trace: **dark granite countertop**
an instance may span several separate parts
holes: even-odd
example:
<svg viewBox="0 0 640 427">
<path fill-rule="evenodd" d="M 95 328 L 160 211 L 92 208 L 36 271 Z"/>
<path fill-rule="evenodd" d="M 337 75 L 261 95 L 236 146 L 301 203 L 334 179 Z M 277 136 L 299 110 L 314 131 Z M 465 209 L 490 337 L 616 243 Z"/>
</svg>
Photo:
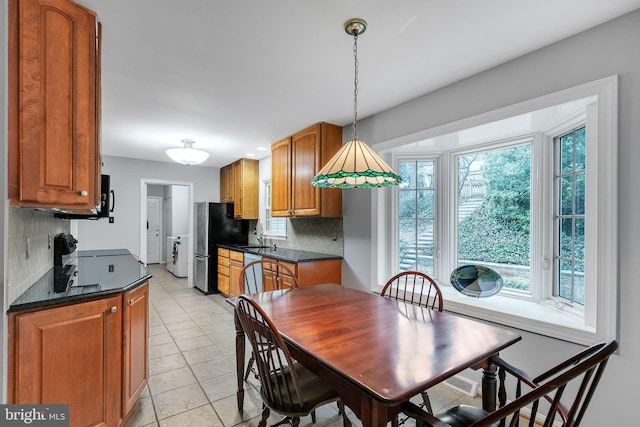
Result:
<svg viewBox="0 0 640 427">
<path fill-rule="evenodd" d="M 245 245 L 231 245 L 221 244 L 220 247 L 236 251 L 250 253 L 271 258 L 296 263 L 329 260 L 339 260 L 344 258 L 341 256 L 315 252 L 278 247 L 274 250 L 273 246 L 265 247 L 253 247 Z"/>
<path fill-rule="evenodd" d="M 101 298 L 126 291 L 148 280 L 151 276 L 144 265 L 126 249 L 102 250 L 80 251 L 75 252 L 73 262 L 64 267 L 56 266 L 51 269 L 10 305 L 8 313 L 47 307 L 57 305 L 66 305 Z"/>
</svg>

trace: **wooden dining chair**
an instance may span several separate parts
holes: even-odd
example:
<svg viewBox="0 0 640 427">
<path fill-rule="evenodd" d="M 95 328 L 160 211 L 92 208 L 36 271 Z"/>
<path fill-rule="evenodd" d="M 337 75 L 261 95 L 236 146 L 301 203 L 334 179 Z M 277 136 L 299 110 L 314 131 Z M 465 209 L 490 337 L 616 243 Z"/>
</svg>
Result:
<svg viewBox="0 0 640 427">
<path fill-rule="evenodd" d="M 618 346 L 616 340 L 609 340 L 590 347 L 534 378 L 498 357 L 493 357 L 489 360 L 497 365 L 499 381 L 498 394 L 499 408 L 491 413 L 472 406 L 460 405 L 435 416 L 424 411 L 415 404 L 408 402 L 403 405 L 403 412 L 415 420 L 418 426 L 448 427 L 475 427 L 506 426 L 515 427 L 520 425 L 520 421 L 524 419 L 529 427 L 536 425 L 571 427 L 578 427 L 584 418 L 585 412 L 590 402 L 610 356 L 614 353 Z M 507 385 L 507 378 L 512 386 L 508 394 Z"/>
<path fill-rule="evenodd" d="M 423 306 L 434 310 L 443 311 L 443 299 L 441 290 L 432 278 L 425 274 L 417 271 L 406 271 L 398 274 L 389 279 L 381 292 L 381 296 Z M 432 406 L 427 391 L 420 392 L 424 405 L 428 412 L 432 413 Z M 398 418 L 392 422 L 394 427 L 398 425 Z"/>
<path fill-rule="evenodd" d="M 398 274 L 389 279 L 380 294 L 387 298 L 408 302 L 426 307 L 432 309 L 443 310 L 443 299 L 441 290 L 431 277 L 423 273 L 416 271 L 406 271 Z"/>
<path fill-rule="evenodd" d="M 299 287 L 296 276 L 290 268 L 283 264 L 270 259 L 261 259 L 249 263 L 242 268 L 239 277 L 241 291 L 245 294 L 255 294 L 261 292 Z M 253 368 L 255 357 L 252 352 L 246 368 L 244 380 L 247 380 L 251 371 L 258 379 L 258 374 Z"/>
<path fill-rule="evenodd" d="M 242 269 L 239 276 L 240 285 L 239 289 L 246 294 L 253 294 L 266 291 L 285 289 L 299 286 L 295 273 L 286 265 L 271 259 L 263 259 L 265 258 L 247 263 Z"/>
<path fill-rule="evenodd" d="M 343 426 L 351 425 L 337 392 L 306 368 L 292 359 L 288 349 L 276 327 L 264 312 L 259 305 L 244 295 L 237 298 L 236 307 L 238 317 L 256 355 L 256 361 L 261 386 L 260 391 L 263 402 L 262 417 L 258 427 L 264 427 L 271 410 L 287 417 L 277 425 L 290 421 L 293 426 L 298 426 L 301 416 L 311 415 L 315 424 L 315 409 L 323 405 L 333 402 L 337 402 L 339 411 L 343 418 Z"/>
</svg>

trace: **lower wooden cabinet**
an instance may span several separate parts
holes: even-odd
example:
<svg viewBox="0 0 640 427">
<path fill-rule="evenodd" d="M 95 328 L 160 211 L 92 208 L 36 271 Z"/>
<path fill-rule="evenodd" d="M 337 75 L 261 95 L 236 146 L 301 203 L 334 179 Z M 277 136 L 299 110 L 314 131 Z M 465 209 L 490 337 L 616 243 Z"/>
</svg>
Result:
<svg viewBox="0 0 640 427">
<path fill-rule="evenodd" d="M 332 283 L 341 284 L 341 260 L 322 260 L 292 263 L 265 257 L 265 259 L 269 259 L 277 265 L 283 264 L 291 270 L 296 276 L 299 286 L 306 286 L 327 283 Z M 293 281 L 288 274 L 281 274 L 280 277 L 283 282 L 281 286 L 284 288 L 289 288 L 293 286 Z M 263 289 L 266 291 L 273 290 L 273 285 L 268 280 L 264 280 Z"/>
<path fill-rule="evenodd" d="M 19 404 L 70 404 L 70 427 L 102 426 L 107 427 L 120 426 L 138 399 L 147 382 L 148 374 L 148 284 L 144 283 L 130 292 L 93 301 L 27 312 L 9 313 L 9 334 L 8 403 Z"/>
<path fill-rule="evenodd" d="M 218 289 L 221 294 L 227 298 L 230 294 L 230 287 L 229 268 L 230 264 L 229 255 L 229 250 L 222 248 L 218 248 L 218 265 L 217 269 L 218 273 Z"/>
<path fill-rule="evenodd" d="M 342 259 L 309 261 L 295 263 L 264 257 L 279 265 L 286 265 L 294 274 L 300 286 L 304 286 L 327 283 L 341 284 Z M 218 248 L 218 288 L 222 295 L 226 297 L 238 296 L 243 293 L 239 280 L 240 272 L 244 265 L 244 252 Z M 263 274 L 263 291 L 270 291 L 275 288 L 272 282 L 271 275 Z M 282 282 L 281 287 L 288 288 L 293 286 L 293 278 L 286 274 L 280 274 Z"/>
<path fill-rule="evenodd" d="M 229 251 L 229 256 L 230 260 L 229 267 L 229 296 L 237 296 L 243 294 L 243 287 L 240 286 L 240 275 L 241 271 L 244 266 L 244 252 Z"/>
<path fill-rule="evenodd" d="M 123 299 L 123 365 L 122 410 L 123 420 L 127 417 L 137 402 L 148 380 L 148 372 L 149 350 L 148 344 L 149 338 L 149 286 L 145 284 L 125 293 Z"/>
</svg>

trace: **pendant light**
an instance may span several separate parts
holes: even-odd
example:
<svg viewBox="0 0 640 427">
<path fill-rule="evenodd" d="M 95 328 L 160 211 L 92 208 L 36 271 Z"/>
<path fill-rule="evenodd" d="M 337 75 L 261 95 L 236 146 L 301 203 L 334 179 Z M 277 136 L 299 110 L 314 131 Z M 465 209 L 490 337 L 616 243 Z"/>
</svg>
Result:
<svg viewBox="0 0 640 427">
<path fill-rule="evenodd" d="M 356 18 L 345 22 L 344 29 L 346 33 L 353 36 L 354 40 L 353 50 L 355 67 L 354 88 L 353 136 L 351 141 L 347 142 L 327 163 L 312 180 L 312 186 L 335 188 L 365 188 L 397 185 L 402 181 L 399 175 L 380 158 L 373 150 L 357 137 L 357 106 L 358 84 L 358 71 L 357 42 L 358 36 L 366 30 L 368 24 L 362 19 Z"/>
<path fill-rule="evenodd" d="M 166 154 L 173 160 L 184 165 L 196 165 L 202 163 L 209 157 L 209 153 L 202 150 L 196 149 L 193 148 L 194 140 L 190 139 L 182 139 L 181 141 L 184 145 L 184 147 L 167 149 Z"/>
</svg>

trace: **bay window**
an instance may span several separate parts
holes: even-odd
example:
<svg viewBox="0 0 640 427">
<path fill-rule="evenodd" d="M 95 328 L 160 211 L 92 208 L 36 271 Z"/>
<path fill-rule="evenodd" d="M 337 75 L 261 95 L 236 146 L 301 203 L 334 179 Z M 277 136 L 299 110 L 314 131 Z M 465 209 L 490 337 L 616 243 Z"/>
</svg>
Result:
<svg viewBox="0 0 640 427">
<path fill-rule="evenodd" d="M 445 298 L 444 309 L 587 345 L 616 335 L 617 302 L 616 239 L 616 78 L 612 77 L 449 125 L 450 132 L 425 131 L 425 139 L 383 150 L 392 161 L 404 182 L 399 186 L 374 193 L 376 224 L 373 229 L 376 291 L 398 271 L 416 270 L 428 274 L 439 283 Z M 487 298 L 474 298 L 459 294 L 450 284 L 450 274 L 457 267 L 470 264 L 484 265 L 500 273 L 505 284 L 500 294 Z M 385 231 L 380 223 L 392 225 Z"/>
</svg>

